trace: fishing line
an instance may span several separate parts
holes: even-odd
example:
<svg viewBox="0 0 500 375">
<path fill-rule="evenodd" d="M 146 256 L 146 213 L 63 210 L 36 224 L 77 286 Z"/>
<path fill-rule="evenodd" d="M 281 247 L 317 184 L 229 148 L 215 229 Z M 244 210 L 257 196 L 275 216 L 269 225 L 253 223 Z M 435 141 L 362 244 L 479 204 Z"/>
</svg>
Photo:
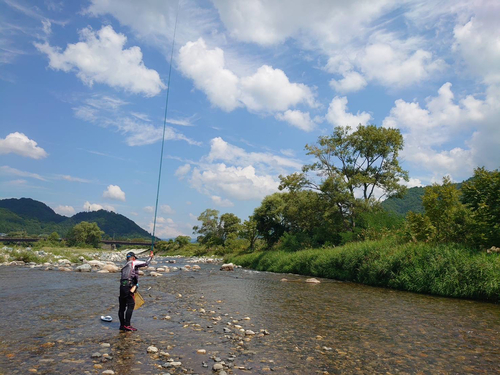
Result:
<svg viewBox="0 0 500 375">
<path fill-rule="evenodd" d="M 162 142 L 160 160 L 160 161 L 157 190 L 156 199 L 154 219 L 151 247 L 152 252 L 154 248 L 155 238 L 155 234 L 159 196 L 161 177 L 163 158 L 165 137 L 167 118 L 168 106 L 170 87 L 171 74 L 172 70 L 172 65 L 174 49 L 177 24 L 179 11 L 179 4 L 180 0 L 178 0 L 177 3 L 176 16 L 175 20 L 171 52 L 168 79 L 165 107 Z"/>
</svg>

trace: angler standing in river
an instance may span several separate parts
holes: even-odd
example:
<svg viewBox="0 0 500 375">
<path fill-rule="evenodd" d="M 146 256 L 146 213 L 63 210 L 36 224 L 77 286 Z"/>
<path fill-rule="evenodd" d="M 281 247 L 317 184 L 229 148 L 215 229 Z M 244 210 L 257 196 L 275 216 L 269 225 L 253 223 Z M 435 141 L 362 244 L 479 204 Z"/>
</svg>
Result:
<svg viewBox="0 0 500 375">
<path fill-rule="evenodd" d="M 119 329 L 123 331 L 136 331 L 138 330 L 131 325 L 131 319 L 135 304 L 135 296 L 134 294 L 138 286 L 138 268 L 149 266 L 154 254 L 150 250 L 150 255 L 147 261 L 143 261 L 137 260 L 135 253 L 131 252 L 127 253 L 127 263 L 121 270 L 119 306 L 118 316 L 119 314 L 120 325 Z"/>
</svg>

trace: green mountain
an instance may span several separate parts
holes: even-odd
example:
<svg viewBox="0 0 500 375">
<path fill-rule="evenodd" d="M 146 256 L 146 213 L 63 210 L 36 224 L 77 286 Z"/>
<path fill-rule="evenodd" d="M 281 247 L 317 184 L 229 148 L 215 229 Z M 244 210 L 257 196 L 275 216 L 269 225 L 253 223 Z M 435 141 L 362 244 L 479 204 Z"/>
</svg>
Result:
<svg viewBox="0 0 500 375">
<path fill-rule="evenodd" d="M 424 209 L 422 203 L 422 198 L 424 194 L 424 187 L 414 187 L 407 190 L 407 192 L 403 198 L 389 198 L 382 202 L 381 204 L 384 209 L 388 211 L 394 212 L 402 216 L 406 216 L 406 214 L 410 211 L 417 213 L 423 213 Z"/>
<path fill-rule="evenodd" d="M 75 225 L 83 221 L 92 222 L 96 222 L 104 233 L 104 237 L 119 239 L 128 239 L 139 238 L 150 239 L 151 235 L 131 220 L 120 214 L 103 210 L 91 212 L 81 212 L 76 214 L 70 218 L 57 214 L 49 207 L 43 203 L 32 199 L 26 198 L 14 199 L 0 199 L 0 233 L 6 233 L 20 231 L 25 231 L 29 235 L 34 235 L 49 234 L 53 232 L 58 232 L 61 236 L 65 236 L 69 229 Z"/>
</svg>

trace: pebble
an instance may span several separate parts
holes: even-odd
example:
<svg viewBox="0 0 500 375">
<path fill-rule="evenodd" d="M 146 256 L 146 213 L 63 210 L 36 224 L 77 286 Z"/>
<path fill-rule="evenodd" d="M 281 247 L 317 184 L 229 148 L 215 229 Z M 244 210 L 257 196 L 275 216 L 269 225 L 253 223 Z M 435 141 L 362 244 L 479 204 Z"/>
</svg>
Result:
<svg viewBox="0 0 500 375">
<path fill-rule="evenodd" d="M 101 345 L 100 346 L 104 348 L 109 347 L 110 347 L 110 344 L 108 343 L 101 343 Z"/>
<path fill-rule="evenodd" d="M 92 354 L 91 357 L 94 358 L 99 358 L 103 355 L 100 354 L 102 353 L 96 352 Z"/>
<path fill-rule="evenodd" d="M 198 349 L 197 352 L 197 354 L 206 354 L 206 350 L 204 349 Z"/>
<path fill-rule="evenodd" d="M 215 363 L 213 366 L 213 370 L 216 371 L 224 370 L 223 369 L 223 365 L 220 363 Z"/>
<path fill-rule="evenodd" d="M 159 351 L 157 347 L 153 346 L 149 346 L 147 349 L 147 352 L 150 353 L 158 353 L 158 351 Z"/>
<path fill-rule="evenodd" d="M 246 330 L 245 333 L 245 335 L 255 335 L 255 332 L 251 330 Z"/>
<path fill-rule="evenodd" d="M 116 373 L 112 370 L 106 370 L 101 373 L 104 375 L 113 375 Z"/>
<path fill-rule="evenodd" d="M 310 279 L 306 279 L 306 283 L 312 283 L 317 284 L 321 282 L 315 278 L 308 278 Z"/>
</svg>

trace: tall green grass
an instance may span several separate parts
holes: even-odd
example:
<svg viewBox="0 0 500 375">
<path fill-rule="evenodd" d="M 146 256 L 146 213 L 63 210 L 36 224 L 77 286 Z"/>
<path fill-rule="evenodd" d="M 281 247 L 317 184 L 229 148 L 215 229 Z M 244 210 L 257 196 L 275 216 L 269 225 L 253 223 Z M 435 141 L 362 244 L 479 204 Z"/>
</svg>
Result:
<svg viewBox="0 0 500 375">
<path fill-rule="evenodd" d="M 458 244 L 440 244 L 414 243 L 400 244 L 396 239 L 386 238 L 381 240 L 352 243 L 337 248 L 305 250 L 293 253 L 277 251 L 259 252 L 243 255 L 228 255 L 225 260 L 256 270 L 307 275 L 361 283 L 369 285 L 386 287 L 415 292 L 444 296 L 477 299 L 500 302 L 500 254 L 489 254 L 476 252 Z"/>
</svg>

